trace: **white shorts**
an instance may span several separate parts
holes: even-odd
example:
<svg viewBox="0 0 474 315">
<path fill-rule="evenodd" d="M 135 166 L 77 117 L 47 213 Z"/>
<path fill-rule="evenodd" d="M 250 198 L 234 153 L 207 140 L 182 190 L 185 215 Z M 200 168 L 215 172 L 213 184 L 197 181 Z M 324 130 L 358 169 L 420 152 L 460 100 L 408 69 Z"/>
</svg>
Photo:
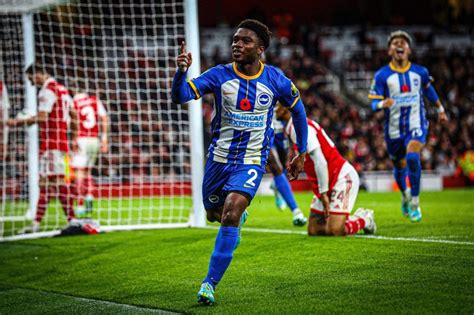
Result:
<svg viewBox="0 0 474 315">
<path fill-rule="evenodd" d="M 349 216 L 353 208 L 358 195 L 359 185 L 359 177 L 356 171 L 350 163 L 346 162 L 341 169 L 336 183 L 329 195 L 330 203 L 330 213 L 340 215 L 344 215 Z M 311 204 L 311 213 L 320 214 L 324 214 L 322 202 L 315 195 Z"/>
<path fill-rule="evenodd" d="M 66 173 L 66 166 L 67 168 L 66 158 L 67 154 L 65 152 L 57 150 L 47 150 L 40 155 L 39 166 L 39 174 L 41 177 L 54 176 L 64 176 Z"/>
<path fill-rule="evenodd" d="M 93 167 L 97 159 L 99 148 L 99 139 L 94 137 L 82 137 L 77 139 L 78 145 L 78 152 L 75 152 L 72 159 L 71 166 L 78 169 L 85 168 L 89 168 Z"/>
</svg>

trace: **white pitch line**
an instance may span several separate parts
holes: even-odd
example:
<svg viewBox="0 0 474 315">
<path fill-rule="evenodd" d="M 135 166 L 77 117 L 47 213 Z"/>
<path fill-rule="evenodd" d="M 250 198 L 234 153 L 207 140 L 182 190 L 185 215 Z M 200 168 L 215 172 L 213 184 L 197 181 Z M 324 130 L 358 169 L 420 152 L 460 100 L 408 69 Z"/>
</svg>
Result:
<svg viewBox="0 0 474 315">
<path fill-rule="evenodd" d="M 30 289 L 20 288 L 11 288 L 12 291 L 16 290 L 20 290 L 41 293 L 39 294 L 58 296 L 68 298 L 79 301 L 83 302 L 101 304 L 101 305 L 112 306 L 121 308 L 128 313 L 141 312 L 146 312 L 163 315 L 168 315 L 181 314 L 175 312 L 159 309 L 143 307 L 127 304 L 117 303 L 109 301 L 93 299 L 91 298 L 80 297 L 52 292 L 47 291 Z M 5 290 L 4 293 L 10 290 Z"/>
<path fill-rule="evenodd" d="M 128 312 L 135 312 L 133 311 L 142 312 L 147 312 L 164 315 L 180 314 L 178 313 L 177 313 L 160 309 L 148 308 L 136 306 L 128 304 L 117 303 L 108 301 L 80 297 L 70 296 L 71 297 L 76 300 L 87 302 L 91 302 L 104 305 L 121 307 Z"/>
<path fill-rule="evenodd" d="M 456 241 L 439 239 L 425 238 L 416 238 L 394 237 L 381 236 L 371 235 L 356 235 L 356 237 L 361 238 L 375 239 L 382 240 L 406 241 L 416 242 L 435 243 L 449 244 L 464 245 L 474 245 L 474 242 L 470 242 Z"/>
<path fill-rule="evenodd" d="M 371 235 L 354 235 L 358 238 L 363 238 L 379 240 L 401 241 L 414 242 L 437 243 L 445 244 L 466 245 L 470 245 L 470 246 L 474 245 L 474 242 L 469 242 L 446 240 L 441 239 L 423 238 L 418 238 L 396 237 L 383 236 Z M 244 227 L 243 230 L 245 231 L 262 233 L 285 234 L 290 234 L 305 235 L 308 233 L 305 231 L 285 230 L 277 229 L 255 228 L 250 228 Z M 209 225 L 208 229 L 217 229 L 220 227 L 210 226 Z"/>
</svg>

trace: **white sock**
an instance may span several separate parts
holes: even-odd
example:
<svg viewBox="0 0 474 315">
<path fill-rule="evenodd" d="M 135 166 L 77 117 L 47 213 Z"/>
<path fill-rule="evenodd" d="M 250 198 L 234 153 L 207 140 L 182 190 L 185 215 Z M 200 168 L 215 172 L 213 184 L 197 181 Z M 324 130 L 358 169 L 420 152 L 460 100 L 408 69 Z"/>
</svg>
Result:
<svg viewBox="0 0 474 315">
<path fill-rule="evenodd" d="M 402 192 L 402 195 L 404 199 L 406 199 L 410 198 L 410 190 L 408 187 L 406 190 Z"/>
<path fill-rule="evenodd" d="M 296 215 L 302 214 L 302 211 L 298 208 L 294 208 L 296 209 L 292 210 L 293 216 L 298 216 Z"/>
</svg>

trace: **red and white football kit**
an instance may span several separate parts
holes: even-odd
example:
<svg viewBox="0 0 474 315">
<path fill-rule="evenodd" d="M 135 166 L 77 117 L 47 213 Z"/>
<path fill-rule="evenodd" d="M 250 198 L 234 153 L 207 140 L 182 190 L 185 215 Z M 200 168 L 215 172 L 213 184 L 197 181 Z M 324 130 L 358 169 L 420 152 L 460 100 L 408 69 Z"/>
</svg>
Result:
<svg viewBox="0 0 474 315">
<path fill-rule="evenodd" d="M 67 132 L 68 131 L 69 113 L 73 105 L 72 99 L 67 89 L 53 78 L 48 78 L 44 83 L 38 95 L 38 112 L 47 112 L 48 116 L 45 121 L 39 123 L 40 151 L 39 171 L 40 177 L 56 178 L 65 176 L 67 166 L 65 162 L 65 158 L 69 151 Z M 46 211 L 49 200 L 52 195 L 56 194 L 62 204 L 64 212 L 69 221 L 75 217 L 73 207 L 74 196 L 71 187 L 62 180 L 55 185 L 40 185 L 40 191 L 35 222 L 40 223 Z"/>
<path fill-rule="evenodd" d="M 69 112 L 73 103 L 70 95 L 67 89 L 53 78 L 49 78 L 44 83 L 39 93 L 38 100 L 38 112 L 48 112 L 48 118 L 43 122 L 39 123 L 40 155 L 39 171 L 41 176 L 61 176 L 65 175 L 66 167 L 65 162 L 65 158 L 69 151 L 67 132 L 68 130 Z"/>
<path fill-rule="evenodd" d="M 99 140 L 99 121 L 107 114 L 101 101 L 94 96 L 90 96 L 84 93 L 79 93 L 74 96 L 74 106 L 78 114 L 79 123 L 78 140 L 77 139 L 78 147 L 78 152 L 73 156 L 72 165 L 75 168 L 89 168 L 93 167 L 96 161 L 100 145 Z"/>
<path fill-rule="evenodd" d="M 350 163 L 345 160 L 340 154 L 332 141 L 318 124 L 308 118 L 308 138 L 307 153 L 304 166 L 305 173 L 312 182 L 313 186 L 312 188 L 315 195 L 311 205 L 311 213 L 324 214 L 324 207 L 320 200 L 321 192 L 327 192 L 330 202 L 330 213 L 349 216 L 355 203 L 359 188 L 359 177 L 357 173 Z M 286 133 L 295 144 L 296 139 L 296 134 L 291 118 L 285 129 Z M 318 163 L 323 162 L 323 171 L 319 174 L 324 174 L 323 178 L 318 178 Z"/>
</svg>

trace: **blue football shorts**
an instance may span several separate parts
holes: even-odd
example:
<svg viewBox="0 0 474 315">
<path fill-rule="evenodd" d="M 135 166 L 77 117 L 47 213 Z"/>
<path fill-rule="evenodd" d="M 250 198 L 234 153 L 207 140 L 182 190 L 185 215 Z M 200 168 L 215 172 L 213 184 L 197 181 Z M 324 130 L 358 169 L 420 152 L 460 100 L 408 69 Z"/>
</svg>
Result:
<svg viewBox="0 0 474 315">
<path fill-rule="evenodd" d="M 405 158 L 406 154 L 406 149 L 408 145 L 411 140 L 416 140 L 425 145 L 428 130 L 423 128 L 418 128 L 412 130 L 408 133 L 396 139 L 390 139 L 386 137 L 387 150 L 392 161 L 399 161 Z"/>
<path fill-rule="evenodd" d="M 228 164 L 216 162 L 208 159 L 205 169 L 202 188 L 203 201 L 205 209 L 208 210 L 217 209 L 223 205 L 226 197 L 230 192 L 239 192 L 246 196 L 249 200 L 249 204 L 255 195 L 265 172 L 265 168 L 260 165 Z"/>
</svg>

